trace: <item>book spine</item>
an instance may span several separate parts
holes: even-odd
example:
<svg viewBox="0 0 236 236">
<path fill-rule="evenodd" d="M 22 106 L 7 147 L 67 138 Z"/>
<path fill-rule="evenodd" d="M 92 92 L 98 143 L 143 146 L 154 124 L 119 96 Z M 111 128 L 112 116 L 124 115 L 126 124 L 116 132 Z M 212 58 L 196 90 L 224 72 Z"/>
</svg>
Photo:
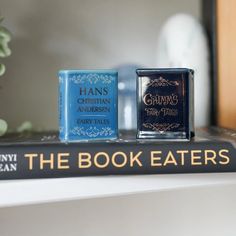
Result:
<svg viewBox="0 0 236 236">
<path fill-rule="evenodd" d="M 217 142 L 211 143 L 194 143 L 148 144 L 144 144 L 115 143 L 111 144 L 107 143 L 102 144 L 94 143 L 91 149 L 91 143 L 75 144 L 57 144 L 37 145 L 5 146 L 0 148 L 0 179 L 16 179 L 39 178 L 67 177 L 101 175 L 140 174 L 156 174 L 179 173 L 196 173 L 219 172 L 236 172 L 236 160 L 235 156 L 236 152 L 232 144 L 228 142 Z"/>
<path fill-rule="evenodd" d="M 58 74 L 59 80 L 59 86 L 58 91 L 59 95 L 58 100 L 58 104 L 59 122 L 59 129 L 60 139 L 61 139 L 65 137 L 61 137 L 65 134 L 66 124 L 65 118 L 66 116 L 64 107 L 65 101 L 65 97 L 66 93 L 65 93 L 67 81 L 66 83 L 66 77 L 65 73 L 62 73 L 62 72 Z"/>
</svg>

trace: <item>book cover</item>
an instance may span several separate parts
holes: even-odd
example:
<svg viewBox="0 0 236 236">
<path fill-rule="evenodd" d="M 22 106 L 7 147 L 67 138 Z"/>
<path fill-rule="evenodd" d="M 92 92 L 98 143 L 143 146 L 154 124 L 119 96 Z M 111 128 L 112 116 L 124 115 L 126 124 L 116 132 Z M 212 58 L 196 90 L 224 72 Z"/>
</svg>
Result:
<svg viewBox="0 0 236 236">
<path fill-rule="evenodd" d="M 139 141 L 135 139 L 135 135 L 130 132 L 123 132 L 119 140 L 103 142 L 99 141 L 90 142 L 70 143 L 68 144 L 59 142 L 57 133 L 26 133 L 17 135 L 13 134 L 0 138 L 0 179 L 54 178 L 66 177 L 101 175 L 156 174 L 179 173 L 196 173 L 219 172 L 236 172 L 236 152 L 235 148 L 236 140 L 236 132 L 215 127 L 198 130 L 195 138 L 188 142 L 181 141 L 161 142 L 146 140 Z"/>
</svg>

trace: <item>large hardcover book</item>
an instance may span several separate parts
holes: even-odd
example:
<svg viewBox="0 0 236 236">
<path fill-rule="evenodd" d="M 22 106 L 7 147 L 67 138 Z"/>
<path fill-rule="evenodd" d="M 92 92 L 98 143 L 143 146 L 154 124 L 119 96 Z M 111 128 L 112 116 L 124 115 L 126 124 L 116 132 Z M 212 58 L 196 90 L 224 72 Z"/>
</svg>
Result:
<svg viewBox="0 0 236 236">
<path fill-rule="evenodd" d="M 229 130 L 213 127 L 204 129 L 198 131 L 196 137 L 189 142 L 181 141 L 176 142 L 143 140 L 139 141 L 135 139 L 135 135 L 130 132 L 124 132 L 118 141 L 97 142 L 61 143 L 58 139 L 57 133 L 26 133 L 18 135 L 13 134 L 4 137 L 0 139 L 0 179 L 16 179 L 66 177 L 101 175 L 145 174 L 189 173 L 224 172 L 236 172 L 236 133 Z"/>
</svg>

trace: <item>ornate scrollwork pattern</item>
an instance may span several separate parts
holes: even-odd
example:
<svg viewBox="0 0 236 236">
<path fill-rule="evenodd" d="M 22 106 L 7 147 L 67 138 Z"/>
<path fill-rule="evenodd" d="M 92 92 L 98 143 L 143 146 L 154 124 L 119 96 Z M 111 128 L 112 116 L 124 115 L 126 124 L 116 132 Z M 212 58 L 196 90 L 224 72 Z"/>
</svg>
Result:
<svg viewBox="0 0 236 236">
<path fill-rule="evenodd" d="M 114 130 L 113 130 L 109 127 L 104 127 L 100 129 L 91 126 L 91 127 L 86 128 L 82 127 L 75 127 L 71 130 L 69 131 L 74 135 L 83 136 L 87 136 L 91 138 L 97 137 L 100 136 L 112 136 L 110 135 L 114 134 Z"/>
<path fill-rule="evenodd" d="M 162 124 L 156 123 L 143 123 L 143 125 L 145 128 L 149 128 L 153 130 L 154 131 L 163 132 L 171 130 L 175 128 L 177 128 L 181 125 L 178 123 L 160 123 Z"/>
<path fill-rule="evenodd" d="M 96 84 L 98 82 L 102 82 L 104 84 L 108 84 L 112 83 L 115 79 L 115 77 L 111 75 L 98 74 L 94 73 L 93 74 L 89 73 L 90 74 L 84 74 L 74 75 L 70 77 L 70 80 L 75 83 L 78 84 L 82 84 L 86 82 L 89 82 L 91 84 Z"/>
<path fill-rule="evenodd" d="M 150 80 L 152 81 L 148 82 L 147 86 L 150 87 L 157 87 L 172 86 L 178 86 L 179 84 L 179 82 L 177 81 L 173 81 L 165 79 L 162 77 L 157 78 L 159 79 Z"/>
</svg>

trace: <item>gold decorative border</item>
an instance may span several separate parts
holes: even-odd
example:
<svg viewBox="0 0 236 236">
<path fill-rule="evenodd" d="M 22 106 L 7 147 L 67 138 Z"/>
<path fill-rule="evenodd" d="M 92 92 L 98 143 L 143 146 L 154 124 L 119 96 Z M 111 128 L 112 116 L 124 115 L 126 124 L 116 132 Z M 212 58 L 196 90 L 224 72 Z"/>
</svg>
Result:
<svg viewBox="0 0 236 236">
<path fill-rule="evenodd" d="M 168 131 L 173 129 L 176 128 L 177 128 L 181 125 L 178 123 L 153 123 L 154 124 L 150 123 L 143 123 L 143 125 L 145 128 L 149 128 L 153 130 L 153 131 L 162 132 Z"/>
<path fill-rule="evenodd" d="M 158 79 L 150 80 L 147 84 L 148 87 L 158 87 L 173 86 L 178 86 L 179 84 L 179 82 L 175 80 L 175 81 L 168 80 L 163 78 L 163 77 L 160 76 Z"/>
</svg>

